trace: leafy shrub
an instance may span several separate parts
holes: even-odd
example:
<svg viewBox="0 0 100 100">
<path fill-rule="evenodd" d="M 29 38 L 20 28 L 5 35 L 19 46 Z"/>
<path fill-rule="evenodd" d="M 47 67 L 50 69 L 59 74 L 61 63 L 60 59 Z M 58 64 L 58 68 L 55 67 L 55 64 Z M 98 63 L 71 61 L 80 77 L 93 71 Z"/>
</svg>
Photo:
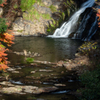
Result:
<svg viewBox="0 0 100 100">
<path fill-rule="evenodd" d="M 87 55 L 94 50 L 98 49 L 97 48 L 97 42 L 94 42 L 90 41 L 92 42 L 88 42 L 82 43 L 84 44 L 80 46 L 78 50 L 83 54 L 87 54 Z"/>
<path fill-rule="evenodd" d="M 4 3 L 3 2 L 3 0 L 0 0 L 0 4 Z"/>
<path fill-rule="evenodd" d="M 81 100 L 100 100 L 100 68 L 97 69 L 92 71 L 88 71 L 80 76 L 80 77 L 82 84 L 86 87 L 83 89 L 81 89 L 82 95 Z"/>
<path fill-rule="evenodd" d="M 7 28 L 6 22 L 5 19 L 1 18 L 0 19 L 0 33 L 6 32 Z"/>
<path fill-rule="evenodd" d="M 12 34 L 8 34 L 11 32 L 12 31 L 7 29 L 8 25 L 7 27 L 8 22 L 7 24 L 4 18 L 1 17 L 3 16 L 0 16 L 0 66 L 0 70 L 4 70 L 9 67 L 6 65 L 8 64 L 7 57 L 6 58 L 7 54 L 4 52 L 8 50 L 6 48 L 1 42 L 3 42 L 7 44 L 7 46 L 12 46 L 10 45 L 14 42 L 11 41 L 15 38 L 14 37 Z M 0 6 L 2 6 L 3 7 L 6 3 L 7 5 L 6 1 L 8 0 L 0 0 Z M 9 33 L 5 33 L 7 30 Z M 1 1 L 2 1 L 2 2 L 1 3 Z"/>
<path fill-rule="evenodd" d="M 54 32 L 57 27 L 60 27 L 61 23 L 64 21 L 65 17 L 65 13 L 63 12 L 59 12 L 58 16 L 60 17 L 58 21 L 56 21 L 53 19 L 52 18 L 53 23 L 47 26 L 47 32 L 49 33 Z"/>
<path fill-rule="evenodd" d="M 20 6 L 23 12 L 24 11 L 25 11 L 31 8 L 32 6 L 36 1 L 37 0 L 21 0 L 21 5 Z"/>
<path fill-rule="evenodd" d="M 53 12 L 57 11 L 56 7 L 52 5 L 51 4 L 49 8 L 51 9 L 52 13 Z"/>
</svg>

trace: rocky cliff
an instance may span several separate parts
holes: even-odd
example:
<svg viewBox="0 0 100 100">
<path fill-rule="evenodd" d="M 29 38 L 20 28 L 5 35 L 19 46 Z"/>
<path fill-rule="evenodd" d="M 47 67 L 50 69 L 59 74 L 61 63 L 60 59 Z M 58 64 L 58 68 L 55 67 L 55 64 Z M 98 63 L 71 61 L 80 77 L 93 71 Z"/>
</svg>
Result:
<svg viewBox="0 0 100 100">
<path fill-rule="evenodd" d="M 52 30 L 53 32 L 57 26 L 58 28 L 62 22 L 68 19 L 69 16 L 77 10 L 78 6 L 78 5 L 82 5 L 80 4 L 86 0 L 79 0 L 77 3 L 77 0 L 37 0 L 35 4 L 34 2 L 34 5 L 32 5 L 31 9 L 25 10 L 27 11 L 22 11 L 20 7 L 20 0 L 14 0 L 16 1 L 10 0 L 8 0 L 7 3 L 7 4 L 3 9 L 1 8 L 3 11 L 1 11 L 1 13 L 3 12 L 3 17 L 5 17 L 10 25 L 8 26 L 13 29 L 14 33 L 14 35 L 19 35 L 24 36 L 28 35 L 37 36 L 43 36 L 49 34 L 53 34 Z"/>
</svg>

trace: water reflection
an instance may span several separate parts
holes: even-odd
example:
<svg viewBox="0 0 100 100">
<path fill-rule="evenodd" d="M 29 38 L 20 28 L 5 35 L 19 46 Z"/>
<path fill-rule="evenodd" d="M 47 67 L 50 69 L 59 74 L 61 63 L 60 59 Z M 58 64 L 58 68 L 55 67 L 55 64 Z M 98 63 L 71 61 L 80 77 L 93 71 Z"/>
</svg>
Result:
<svg viewBox="0 0 100 100">
<path fill-rule="evenodd" d="M 54 62 L 52 61 L 57 61 L 62 59 L 73 58 L 74 54 L 76 51 L 78 47 L 79 46 L 80 46 L 82 42 L 78 40 L 74 40 L 63 38 L 65 39 L 57 39 L 49 38 L 33 37 L 16 37 L 14 42 L 16 43 L 14 44 L 13 44 L 11 48 L 13 51 L 17 51 L 21 52 L 21 51 L 25 50 L 33 52 L 37 52 L 42 55 L 39 57 L 35 57 L 35 59 L 40 60 L 44 60 Z M 11 57 L 8 59 L 15 59 L 17 60 L 15 56 L 15 58 L 13 58 L 13 55 L 12 58 Z"/>
</svg>

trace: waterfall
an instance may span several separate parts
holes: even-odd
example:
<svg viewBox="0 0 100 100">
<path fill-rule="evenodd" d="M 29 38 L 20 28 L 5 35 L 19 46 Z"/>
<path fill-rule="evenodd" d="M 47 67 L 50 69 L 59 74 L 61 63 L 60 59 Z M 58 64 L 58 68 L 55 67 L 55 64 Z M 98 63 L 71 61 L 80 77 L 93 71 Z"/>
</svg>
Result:
<svg viewBox="0 0 100 100">
<path fill-rule="evenodd" d="M 69 20 L 69 21 L 64 23 L 61 27 L 56 29 L 53 35 L 48 35 L 48 37 L 57 38 L 64 38 L 68 37 L 71 33 L 76 31 L 77 27 L 77 23 L 80 16 L 85 10 L 86 8 L 91 7 L 92 7 L 95 1 L 96 0 L 90 0 L 86 1 L 86 2 L 82 4 L 81 8 L 76 12 L 75 12 Z M 88 14 L 86 21 L 87 19 L 88 21 L 89 16 Z M 82 27 L 84 28 L 85 26 L 85 25 Z M 90 12 L 90 14 L 91 14 L 91 13 Z M 84 21 L 83 23 L 84 24 Z M 86 22 L 85 23 L 86 25 Z M 78 31 L 79 31 L 79 30 L 78 29 Z"/>
</svg>

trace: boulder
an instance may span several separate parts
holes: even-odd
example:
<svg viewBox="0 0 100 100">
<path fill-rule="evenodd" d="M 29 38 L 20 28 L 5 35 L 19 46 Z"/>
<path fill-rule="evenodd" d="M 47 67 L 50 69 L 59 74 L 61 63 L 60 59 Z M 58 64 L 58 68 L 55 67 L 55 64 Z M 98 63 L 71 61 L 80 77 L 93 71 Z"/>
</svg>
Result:
<svg viewBox="0 0 100 100">
<path fill-rule="evenodd" d="M 51 6 L 52 4 L 52 0 L 42 0 L 43 3 L 47 6 Z"/>
<path fill-rule="evenodd" d="M 50 16 L 52 12 L 51 12 L 50 8 L 44 7 L 39 5 L 35 3 L 34 5 L 33 5 L 35 9 L 41 13 L 50 14 Z"/>
<path fill-rule="evenodd" d="M 31 36 L 29 35 L 34 36 L 45 36 L 45 28 L 42 22 L 41 22 L 34 24 L 33 22 L 25 20 L 21 17 L 18 17 L 14 22 L 12 28 L 13 26 L 13 31 L 15 36 L 20 36 L 18 35 L 23 36 Z"/>
</svg>

